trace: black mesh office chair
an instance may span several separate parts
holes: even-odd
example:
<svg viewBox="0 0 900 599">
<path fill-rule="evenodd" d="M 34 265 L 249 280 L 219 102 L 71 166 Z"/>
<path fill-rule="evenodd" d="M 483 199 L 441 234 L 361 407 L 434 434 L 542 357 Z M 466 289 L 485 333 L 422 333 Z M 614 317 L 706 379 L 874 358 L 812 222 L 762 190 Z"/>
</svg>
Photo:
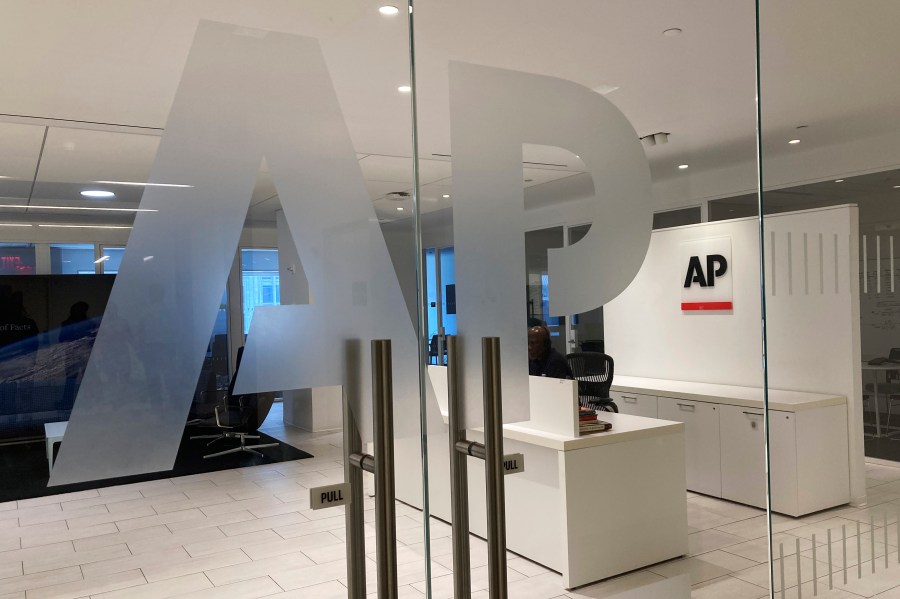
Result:
<svg viewBox="0 0 900 599">
<path fill-rule="evenodd" d="M 614 370 L 614 361 L 608 354 L 594 352 L 581 352 L 567 355 L 567 361 L 574 377 L 578 382 L 579 404 L 584 407 L 592 408 L 599 411 L 618 412 L 618 408 L 608 394 L 612 383 Z"/>
<path fill-rule="evenodd" d="M 238 351 L 234 372 L 227 393 L 221 403 L 216 405 L 214 411 L 214 426 L 220 430 L 220 434 L 191 436 L 191 439 L 212 439 L 207 446 L 224 439 L 234 438 L 239 440 L 239 446 L 203 456 L 209 458 L 240 452 L 251 453 L 262 456 L 258 449 L 278 446 L 278 443 L 247 445 L 245 440 L 261 438 L 256 432 L 267 416 L 274 402 L 275 392 L 234 395 L 234 388 L 243 354 L 243 346 Z"/>
<path fill-rule="evenodd" d="M 446 343 L 446 338 L 442 339 L 440 335 L 436 334 L 431 337 L 429 345 L 429 350 L 428 355 L 430 364 L 436 364 L 441 365 L 445 364 L 447 355 L 445 341 Z"/>
</svg>

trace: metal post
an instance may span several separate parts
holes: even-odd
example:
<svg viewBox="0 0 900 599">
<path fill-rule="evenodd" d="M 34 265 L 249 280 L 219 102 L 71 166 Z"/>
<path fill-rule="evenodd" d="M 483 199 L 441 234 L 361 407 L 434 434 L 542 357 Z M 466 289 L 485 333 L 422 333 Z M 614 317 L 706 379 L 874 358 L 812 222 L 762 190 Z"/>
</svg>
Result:
<svg viewBox="0 0 900 599">
<path fill-rule="evenodd" d="M 371 341 L 373 388 L 375 465 L 376 478 L 376 556 L 378 571 L 377 587 L 379 599 L 396 599 L 398 595 L 396 546 L 396 530 L 394 464 L 391 341 L 382 339 Z"/>
<path fill-rule="evenodd" d="M 343 400 L 343 448 L 345 481 L 350 485 L 349 504 L 345 506 L 346 547 L 348 599 L 366 599 L 366 569 L 363 490 L 363 479 L 362 470 L 353 465 L 350 455 L 362 453 L 362 443 L 360 434 L 350 406 L 349 399 L 345 396 Z"/>
<path fill-rule="evenodd" d="M 461 599 L 469 599 L 471 595 L 471 582 L 468 503 L 467 456 L 456 449 L 457 443 L 466 442 L 459 391 L 459 358 L 456 336 L 447 336 L 448 415 L 449 419 L 451 498 L 451 513 L 453 552 L 454 597 Z"/>
<path fill-rule="evenodd" d="M 500 376 L 500 346 L 498 337 L 484 337 L 482 341 L 482 354 L 484 402 L 485 471 L 487 495 L 487 521 L 489 584 L 489 598 L 494 599 L 506 599 L 507 595 L 505 508 L 504 474 L 503 467 L 503 439 L 502 400 Z"/>
</svg>

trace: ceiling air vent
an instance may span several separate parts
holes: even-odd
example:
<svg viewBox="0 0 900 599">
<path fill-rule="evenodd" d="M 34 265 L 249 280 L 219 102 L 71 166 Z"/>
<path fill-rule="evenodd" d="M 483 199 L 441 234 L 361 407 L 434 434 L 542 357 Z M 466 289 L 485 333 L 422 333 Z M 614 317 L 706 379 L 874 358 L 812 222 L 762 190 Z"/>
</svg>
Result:
<svg viewBox="0 0 900 599">
<path fill-rule="evenodd" d="M 643 144 L 646 149 L 652 146 L 666 144 L 668 140 L 670 134 L 666 132 L 659 132 L 651 134 L 640 137 L 640 140 Z"/>
<path fill-rule="evenodd" d="M 389 192 L 384 198 L 393 201 L 402 201 L 410 197 L 410 193 L 403 191 L 397 191 L 393 192 Z"/>
</svg>

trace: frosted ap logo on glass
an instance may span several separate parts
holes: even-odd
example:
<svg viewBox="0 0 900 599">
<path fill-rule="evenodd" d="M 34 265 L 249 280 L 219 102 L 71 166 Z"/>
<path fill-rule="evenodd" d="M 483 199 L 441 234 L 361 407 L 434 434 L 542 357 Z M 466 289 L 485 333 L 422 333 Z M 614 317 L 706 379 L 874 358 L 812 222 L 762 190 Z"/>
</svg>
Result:
<svg viewBox="0 0 900 599">
<path fill-rule="evenodd" d="M 370 339 L 392 339 L 395 431 L 400 436 L 416 434 L 418 423 L 418 343 L 415 326 L 369 195 L 321 49 L 316 39 L 200 21 L 149 179 L 187 184 L 186 188 L 147 187 L 138 213 L 49 484 L 58 485 L 172 469 L 226 281 L 238 244 L 262 158 L 267 161 L 313 301 L 309 304 L 259 307 L 253 317 L 235 393 L 247 393 L 342 385 L 365 442 L 371 436 Z M 555 145 L 579 153 L 594 182 L 592 227 L 585 238 L 570 247 L 549 252 L 551 312 L 562 315 L 587 311 L 615 297 L 631 282 L 647 253 L 652 217 L 649 167 L 635 131 L 614 104 L 584 87 L 561 79 L 452 62 L 450 72 L 451 135 L 460 340 L 468 343 L 463 371 L 468 392 L 466 426 L 480 426 L 480 336 L 502 337 L 504 416 L 507 422 L 528 419 L 526 316 L 521 295 L 525 286 L 522 142 Z M 429 427 L 442 427 L 438 410 L 428 411 Z M 429 405 L 436 404 L 428 384 Z"/>
</svg>

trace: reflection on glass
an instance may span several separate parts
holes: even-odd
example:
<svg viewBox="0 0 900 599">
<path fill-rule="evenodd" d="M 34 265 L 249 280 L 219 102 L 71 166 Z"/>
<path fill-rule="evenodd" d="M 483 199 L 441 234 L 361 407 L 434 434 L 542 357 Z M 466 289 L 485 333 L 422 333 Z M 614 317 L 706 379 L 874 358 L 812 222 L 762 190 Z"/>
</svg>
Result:
<svg viewBox="0 0 900 599">
<path fill-rule="evenodd" d="M 549 288 L 547 250 L 551 248 L 560 248 L 564 246 L 563 226 L 525 232 L 526 263 L 527 277 L 527 310 L 528 324 L 546 324 L 550 331 L 552 347 L 563 355 L 567 354 L 565 335 L 565 316 L 551 316 L 549 310 Z"/>
<path fill-rule="evenodd" d="M 125 251 L 125 247 L 115 247 L 105 246 L 102 248 L 101 263 L 103 272 L 106 274 L 117 274 Z"/>
<path fill-rule="evenodd" d="M 271 306 L 280 304 L 280 283 L 278 267 L 278 249 L 241 249 L 241 261 L 243 312 L 243 331 L 245 335 L 249 333 L 250 325 L 255 308 L 262 305 Z"/>
<path fill-rule="evenodd" d="M 605 352 L 603 320 L 603 310 L 602 306 L 584 313 L 572 315 L 571 322 L 569 344 L 570 352 Z M 575 244 L 583 238 L 588 232 L 590 225 L 581 225 L 568 228 L 569 237 L 568 241 L 569 245 Z"/>
<path fill-rule="evenodd" d="M 92 275 L 77 277 L 53 275 L 0 276 L 0 442 L 42 435 L 44 423 L 63 421 L 69 417 L 112 287 L 113 276 Z"/>
<path fill-rule="evenodd" d="M 701 223 L 701 206 L 694 206 L 692 207 L 663 211 L 654 213 L 653 218 L 653 229 L 655 230 L 691 224 Z"/>
<path fill-rule="evenodd" d="M 96 273 L 94 250 L 94 244 L 50 244 L 51 274 L 76 274 L 83 275 Z"/>
<path fill-rule="evenodd" d="M 455 335 L 457 331 L 456 320 L 456 297 L 455 266 L 454 247 L 440 248 L 440 278 L 442 305 L 441 303 L 442 324 L 445 335 Z"/>
<path fill-rule="evenodd" d="M 25 275 L 36 274 L 36 263 L 35 248 L 34 244 L 26 243 L 0 243 L 0 275 Z"/>
<path fill-rule="evenodd" d="M 427 301 L 426 310 L 429 345 L 429 362 L 441 364 L 446 363 L 444 336 L 456 334 L 456 295 L 454 257 L 454 247 L 430 248 L 425 249 L 425 267 Z"/>
</svg>

